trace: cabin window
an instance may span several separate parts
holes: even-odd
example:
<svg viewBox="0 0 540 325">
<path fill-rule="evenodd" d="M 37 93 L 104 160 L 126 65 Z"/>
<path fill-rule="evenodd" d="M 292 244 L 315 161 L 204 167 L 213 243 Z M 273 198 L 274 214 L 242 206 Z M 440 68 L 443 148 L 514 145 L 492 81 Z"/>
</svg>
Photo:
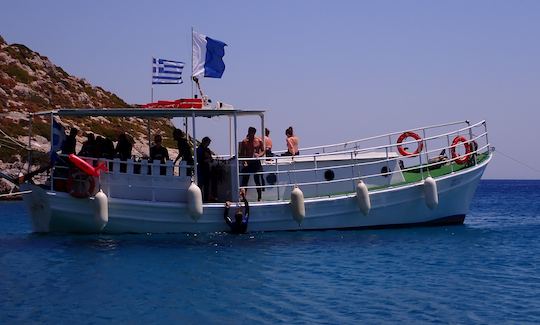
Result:
<svg viewBox="0 0 540 325">
<path fill-rule="evenodd" d="M 381 169 L 380 173 L 381 173 L 383 177 L 387 177 L 390 176 L 391 171 L 387 166 L 383 166 Z"/>
</svg>

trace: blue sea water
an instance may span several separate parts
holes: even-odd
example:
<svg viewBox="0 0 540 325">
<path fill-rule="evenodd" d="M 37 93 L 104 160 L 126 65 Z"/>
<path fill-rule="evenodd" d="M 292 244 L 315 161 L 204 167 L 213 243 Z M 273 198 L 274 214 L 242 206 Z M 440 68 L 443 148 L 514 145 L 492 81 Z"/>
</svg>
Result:
<svg viewBox="0 0 540 325">
<path fill-rule="evenodd" d="M 203 323 L 286 323 L 294 324 L 317 323 L 349 324 L 367 323 L 536 324 L 540 323 L 540 181 L 481 181 L 464 226 L 358 231 L 325 231 L 258 233 L 237 236 L 223 233 L 208 234 L 144 235 L 36 235 L 30 233 L 30 225 L 22 202 L 0 204 L 0 324 L 59 323 Z"/>
</svg>

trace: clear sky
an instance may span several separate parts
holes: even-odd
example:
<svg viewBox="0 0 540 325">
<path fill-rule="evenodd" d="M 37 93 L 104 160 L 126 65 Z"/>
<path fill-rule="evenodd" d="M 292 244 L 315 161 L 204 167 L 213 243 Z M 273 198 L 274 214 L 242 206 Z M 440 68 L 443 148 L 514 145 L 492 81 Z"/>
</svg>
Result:
<svg viewBox="0 0 540 325">
<path fill-rule="evenodd" d="M 211 98 L 233 104 L 241 108 L 262 108 L 267 110 L 267 124 L 272 130 L 276 150 L 284 147 L 284 129 L 293 124 L 304 146 L 338 142 L 426 125 L 468 119 L 472 121 L 487 120 L 490 131 L 490 141 L 499 151 L 484 178 L 540 178 L 540 1 L 259 1 L 100 1 L 5 1 L 2 5 L 0 33 L 8 43 L 22 43 L 48 57 L 68 72 L 114 92 L 129 103 L 146 103 L 150 100 L 151 57 L 184 60 L 189 73 L 191 56 L 191 28 L 228 44 L 225 57 L 226 69 L 222 79 L 204 79 L 202 85 Z M 184 85 L 160 86 L 154 91 L 157 99 L 188 97 L 192 91 L 187 74 Z M 216 121 L 203 126 L 198 134 L 207 133 L 218 140 Z M 527 168 L 502 155 L 503 153 L 534 168 Z"/>
</svg>

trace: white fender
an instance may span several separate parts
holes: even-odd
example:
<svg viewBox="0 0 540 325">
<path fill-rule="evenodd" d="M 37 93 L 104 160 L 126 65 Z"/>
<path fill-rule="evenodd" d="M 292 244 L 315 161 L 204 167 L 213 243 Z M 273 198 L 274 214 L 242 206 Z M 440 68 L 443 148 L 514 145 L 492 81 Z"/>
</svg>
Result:
<svg viewBox="0 0 540 325">
<path fill-rule="evenodd" d="M 433 210 L 434 209 L 438 206 L 438 194 L 436 181 L 431 177 L 427 177 L 424 181 L 424 188 L 425 202 L 428 207 Z"/>
<path fill-rule="evenodd" d="M 371 204 L 368 189 L 364 182 L 360 180 L 356 187 L 357 202 L 358 206 L 359 207 L 361 212 L 366 216 L 368 215 L 371 208 Z"/>
<path fill-rule="evenodd" d="M 298 224 L 301 224 L 305 216 L 305 208 L 304 197 L 303 193 L 299 188 L 295 186 L 295 187 L 291 192 L 291 196 L 290 207 L 291 207 L 294 220 L 298 222 Z"/>
<path fill-rule="evenodd" d="M 192 182 L 187 191 L 187 204 L 188 210 L 192 219 L 196 221 L 202 216 L 203 212 L 202 192 L 198 186 L 193 182 Z"/>
<path fill-rule="evenodd" d="M 94 197 L 94 219 L 96 223 L 100 231 L 107 225 L 108 221 L 108 197 L 104 192 L 100 190 Z"/>
</svg>

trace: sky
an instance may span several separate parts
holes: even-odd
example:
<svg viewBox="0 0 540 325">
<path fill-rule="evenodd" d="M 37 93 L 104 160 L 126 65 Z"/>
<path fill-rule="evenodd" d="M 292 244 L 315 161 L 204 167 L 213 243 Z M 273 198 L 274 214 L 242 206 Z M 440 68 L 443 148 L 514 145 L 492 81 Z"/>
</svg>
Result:
<svg viewBox="0 0 540 325">
<path fill-rule="evenodd" d="M 334 143 L 427 125 L 463 120 L 478 121 L 487 120 L 490 142 L 496 149 L 495 156 L 483 178 L 540 179 L 540 1 L 460 1 L 170 1 L 96 1 L 7 1 L 1 5 L 0 34 L 9 43 L 22 43 L 48 57 L 67 72 L 113 92 L 131 104 L 150 102 L 151 57 L 186 61 L 184 85 L 161 85 L 154 90 L 156 100 L 190 97 L 191 29 L 227 43 L 223 79 L 202 79 L 203 90 L 212 98 L 245 109 L 266 109 L 266 124 L 271 130 L 275 149 L 285 148 L 284 129 L 293 125 L 303 147 Z M 227 121 L 205 121 L 197 131 L 214 139 L 213 145 L 222 146 Z M 256 120 L 242 122 L 240 131 L 250 124 L 258 125 Z"/>
</svg>

